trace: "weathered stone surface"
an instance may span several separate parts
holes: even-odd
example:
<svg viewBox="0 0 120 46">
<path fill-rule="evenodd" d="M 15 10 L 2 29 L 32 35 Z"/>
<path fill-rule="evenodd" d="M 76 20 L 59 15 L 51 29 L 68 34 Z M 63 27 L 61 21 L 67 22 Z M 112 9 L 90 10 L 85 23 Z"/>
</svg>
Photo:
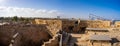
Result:
<svg viewBox="0 0 120 46">
<path fill-rule="evenodd" d="M 55 29 L 56 30 L 57 29 L 65 31 L 71 33 L 78 33 L 82 31 L 80 30 L 86 29 L 84 28 L 88 25 L 85 25 L 86 23 L 85 24 L 83 23 L 79 20 L 74 20 L 62 19 L 56 20 L 58 19 L 50 19 L 52 20 L 48 19 L 35 19 L 35 23 L 38 24 L 46 24 L 50 30 L 54 30 Z M 53 34 L 57 33 L 55 32 L 57 31 L 50 31 L 54 33 Z M 83 27 L 83 25 L 84 25 L 84 26 Z"/>
<path fill-rule="evenodd" d="M 118 28 L 120 28 L 120 21 L 116 21 L 115 23 L 115 27 Z"/>
<path fill-rule="evenodd" d="M 11 42 L 10 41 L 14 38 L 12 38 L 15 33 L 18 32 L 19 34 L 15 39 L 14 44 L 13 42 L 13 46 L 40 46 L 44 43 L 42 42 L 48 41 L 51 37 L 47 31 L 49 31 L 46 27 L 45 25 L 26 25 L 22 24 L 24 25 L 20 24 L 12 24 L 10 25 L 6 25 L 0 26 L 0 46 L 8 46 Z"/>
<path fill-rule="evenodd" d="M 88 20 L 87 23 L 88 24 L 88 28 L 110 28 L 110 26 L 111 22 L 109 21 L 96 20 Z"/>
</svg>

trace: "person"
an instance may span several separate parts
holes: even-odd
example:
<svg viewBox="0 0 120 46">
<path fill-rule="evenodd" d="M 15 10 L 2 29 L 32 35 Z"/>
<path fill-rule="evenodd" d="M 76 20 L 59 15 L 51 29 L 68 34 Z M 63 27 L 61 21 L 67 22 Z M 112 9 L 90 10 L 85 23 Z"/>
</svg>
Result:
<svg viewBox="0 0 120 46">
<path fill-rule="evenodd" d="M 62 34 L 63 31 L 61 30 L 57 33 Z"/>
<path fill-rule="evenodd" d="M 96 36 L 96 31 L 95 34 Z"/>
<path fill-rule="evenodd" d="M 93 46 L 93 40 L 92 42 L 92 46 Z"/>
</svg>

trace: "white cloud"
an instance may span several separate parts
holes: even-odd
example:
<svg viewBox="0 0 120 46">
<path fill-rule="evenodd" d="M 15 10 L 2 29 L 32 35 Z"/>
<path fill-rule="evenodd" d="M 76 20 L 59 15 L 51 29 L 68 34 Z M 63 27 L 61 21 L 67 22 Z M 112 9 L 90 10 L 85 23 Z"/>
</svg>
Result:
<svg viewBox="0 0 120 46">
<path fill-rule="evenodd" d="M 3 2 L 7 0 L 5 0 L 0 0 L 0 2 Z"/>
<path fill-rule="evenodd" d="M 9 0 L 0 0 L 0 6 L 4 6 Z"/>
<path fill-rule="evenodd" d="M 0 7 L 0 16 L 9 17 L 13 16 L 26 17 L 55 17 L 60 15 L 60 11 L 59 13 L 57 10 L 50 10 L 38 9 L 38 10 L 30 8 L 25 8 L 11 7 Z"/>
</svg>

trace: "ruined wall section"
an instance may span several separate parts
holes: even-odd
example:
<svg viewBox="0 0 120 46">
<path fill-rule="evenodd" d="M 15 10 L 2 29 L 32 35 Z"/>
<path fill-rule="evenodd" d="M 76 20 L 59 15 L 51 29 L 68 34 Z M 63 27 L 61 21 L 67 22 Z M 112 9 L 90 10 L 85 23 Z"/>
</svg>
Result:
<svg viewBox="0 0 120 46">
<path fill-rule="evenodd" d="M 55 30 L 61 30 L 65 31 L 69 33 L 78 33 L 84 30 L 82 29 L 88 25 L 84 22 L 79 21 L 81 20 L 76 20 L 62 19 L 59 20 L 55 19 L 35 19 L 35 23 L 38 24 L 46 24 L 49 29 L 50 31 L 51 29 L 52 34 L 54 34 L 58 31 Z"/>
<path fill-rule="evenodd" d="M 88 25 L 88 28 L 110 28 L 111 26 L 111 22 L 109 21 L 95 20 L 88 20 L 86 21 Z"/>
<path fill-rule="evenodd" d="M 72 31 L 74 27 L 74 21 L 66 20 L 62 20 L 62 30 L 68 32 Z"/>
<path fill-rule="evenodd" d="M 53 36 L 54 35 L 59 31 L 57 30 L 61 30 L 62 29 L 62 25 L 61 22 L 62 24 L 61 20 L 57 20 L 47 19 L 49 20 L 41 19 L 35 19 L 35 24 L 46 24 L 48 29 L 49 29 Z"/>
<path fill-rule="evenodd" d="M 115 27 L 118 28 L 120 28 L 120 21 L 116 21 L 115 23 Z"/>
<path fill-rule="evenodd" d="M 70 33 L 80 33 L 81 31 L 84 26 L 81 25 L 85 25 L 83 23 L 82 24 L 80 20 L 62 20 L 62 30 L 67 32 Z"/>
</svg>

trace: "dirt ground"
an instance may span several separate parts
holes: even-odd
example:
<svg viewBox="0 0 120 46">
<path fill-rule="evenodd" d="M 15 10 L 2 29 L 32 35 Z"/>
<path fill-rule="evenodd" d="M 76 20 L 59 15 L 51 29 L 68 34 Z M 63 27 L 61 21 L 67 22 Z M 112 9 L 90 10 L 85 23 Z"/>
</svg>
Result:
<svg viewBox="0 0 120 46">
<path fill-rule="evenodd" d="M 18 32 L 19 33 L 17 37 L 16 37 L 14 42 L 13 45 L 14 46 L 40 46 L 44 43 L 43 42 L 47 41 L 51 38 L 52 38 L 47 32 L 48 30 L 45 25 L 32 25 L 18 24 L 12 24 L 8 25 L 4 25 L 0 26 L 0 46 L 9 46 L 11 39 L 13 39 L 13 35 Z"/>
</svg>

